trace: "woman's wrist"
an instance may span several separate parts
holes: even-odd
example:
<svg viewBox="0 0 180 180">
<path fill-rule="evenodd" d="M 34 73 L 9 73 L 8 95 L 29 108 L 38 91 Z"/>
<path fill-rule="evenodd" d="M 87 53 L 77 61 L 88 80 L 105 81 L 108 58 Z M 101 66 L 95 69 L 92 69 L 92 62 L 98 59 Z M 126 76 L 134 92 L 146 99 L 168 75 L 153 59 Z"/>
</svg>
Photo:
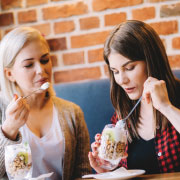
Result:
<svg viewBox="0 0 180 180">
<path fill-rule="evenodd" d="M 15 130 L 10 128 L 5 125 L 2 125 L 1 129 L 2 127 L 2 131 L 4 135 L 4 136 L 11 140 L 15 141 L 17 139 L 18 131 L 19 130 Z"/>
<path fill-rule="evenodd" d="M 159 111 L 165 116 L 167 117 L 168 113 L 172 110 L 170 109 L 173 109 L 173 107 L 171 103 L 167 104 L 164 104 L 164 105 L 160 107 Z"/>
</svg>

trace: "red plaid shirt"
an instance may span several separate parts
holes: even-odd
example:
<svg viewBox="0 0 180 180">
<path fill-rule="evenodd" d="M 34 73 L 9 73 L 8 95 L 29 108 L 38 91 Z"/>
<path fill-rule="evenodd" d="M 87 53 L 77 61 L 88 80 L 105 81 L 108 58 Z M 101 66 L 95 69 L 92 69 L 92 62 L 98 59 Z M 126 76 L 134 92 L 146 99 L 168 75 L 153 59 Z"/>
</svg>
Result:
<svg viewBox="0 0 180 180">
<path fill-rule="evenodd" d="M 173 126 L 169 123 L 166 129 L 162 132 L 159 130 L 157 130 L 155 140 L 155 148 L 159 166 L 160 172 L 163 173 L 171 172 L 180 171 L 180 135 Z M 127 163 L 127 159 L 122 159 L 119 166 L 123 166 L 127 168 L 128 168 Z M 118 119 L 116 112 L 111 119 L 112 123 L 115 125 Z M 128 146 L 127 144 L 126 151 L 127 153 L 128 151 Z"/>
</svg>

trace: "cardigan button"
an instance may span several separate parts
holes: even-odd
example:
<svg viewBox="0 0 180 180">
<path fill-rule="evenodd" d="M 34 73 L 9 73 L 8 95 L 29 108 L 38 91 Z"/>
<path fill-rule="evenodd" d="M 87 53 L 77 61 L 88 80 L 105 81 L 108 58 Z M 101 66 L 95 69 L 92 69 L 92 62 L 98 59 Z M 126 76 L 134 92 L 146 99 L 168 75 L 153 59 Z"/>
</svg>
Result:
<svg viewBox="0 0 180 180">
<path fill-rule="evenodd" d="M 158 153 L 159 158 L 162 154 L 162 152 L 158 152 Z"/>
</svg>

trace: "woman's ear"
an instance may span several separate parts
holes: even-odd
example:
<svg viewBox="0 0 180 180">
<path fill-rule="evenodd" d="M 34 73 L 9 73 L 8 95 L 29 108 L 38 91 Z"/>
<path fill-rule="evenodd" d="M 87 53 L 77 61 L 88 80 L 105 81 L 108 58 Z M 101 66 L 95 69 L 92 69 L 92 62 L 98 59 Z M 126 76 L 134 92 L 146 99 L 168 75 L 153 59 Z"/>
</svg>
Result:
<svg viewBox="0 0 180 180">
<path fill-rule="evenodd" d="M 15 82 L 15 80 L 13 76 L 12 69 L 10 68 L 5 68 L 4 71 L 6 78 L 12 82 Z"/>
</svg>

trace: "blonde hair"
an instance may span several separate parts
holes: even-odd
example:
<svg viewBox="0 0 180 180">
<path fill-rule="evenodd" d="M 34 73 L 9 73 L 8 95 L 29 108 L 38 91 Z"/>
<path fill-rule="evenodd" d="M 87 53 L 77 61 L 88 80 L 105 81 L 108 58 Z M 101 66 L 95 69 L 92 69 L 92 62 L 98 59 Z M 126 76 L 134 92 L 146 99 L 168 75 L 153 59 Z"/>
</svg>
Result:
<svg viewBox="0 0 180 180">
<path fill-rule="evenodd" d="M 35 40 L 39 40 L 44 42 L 47 46 L 49 50 L 49 47 L 46 40 L 45 39 L 38 30 L 35 29 L 30 27 L 18 27 L 11 31 L 3 37 L 3 38 L 0 44 L 0 82 L 1 92 L 5 101 L 9 102 L 12 100 L 14 93 L 19 94 L 19 93 L 15 84 L 15 82 L 12 82 L 8 80 L 5 74 L 5 68 L 10 68 L 14 65 L 15 59 L 18 54 L 20 51 L 25 45 L 27 43 L 31 42 Z"/>
</svg>

